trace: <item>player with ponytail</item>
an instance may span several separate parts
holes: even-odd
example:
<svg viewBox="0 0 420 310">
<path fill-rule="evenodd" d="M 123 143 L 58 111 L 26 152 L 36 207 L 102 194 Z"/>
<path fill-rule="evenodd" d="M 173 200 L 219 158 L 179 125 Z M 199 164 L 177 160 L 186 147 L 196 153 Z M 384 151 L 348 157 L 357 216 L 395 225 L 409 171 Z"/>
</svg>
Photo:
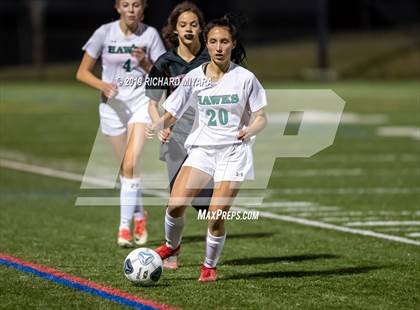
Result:
<svg viewBox="0 0 420 310">
<path fill-rule="evenodd" d="M 245 52 L 240 41 L 240 27 L 237 20 L 230 14 L 210 22 L 205 29 L 204 36 L 211 61 L 189 72 L 184 78 L 185 83 L 178 87 L 167 99 L 164 104 L 165 112 L 159 122 L 154 122 L 153 127 L 168 128 L 179 120 L 188 107 L 192 107 L 196 110 L 194 123 L 185 144 L 189 154 L 177 176 L 169 201 L 165 217 L 165 244 L 155 250 L 163 259 L 180 252 L 185 210 L 192 200 L 211 179 L 215 182 L 209 209 L 205 256 L 200 272 L 199 282 L 216 281 L 216 267 L 226 239 L 225 216 L 238 192 L 242 181 L 254 178 L 253 168 L 252 145 L 256 135 L 266 126 L 267 121 L 264 110 L 267 103 L 265 91 L 255 75 L 240 65 L 245 58 Z"/>
</svg>

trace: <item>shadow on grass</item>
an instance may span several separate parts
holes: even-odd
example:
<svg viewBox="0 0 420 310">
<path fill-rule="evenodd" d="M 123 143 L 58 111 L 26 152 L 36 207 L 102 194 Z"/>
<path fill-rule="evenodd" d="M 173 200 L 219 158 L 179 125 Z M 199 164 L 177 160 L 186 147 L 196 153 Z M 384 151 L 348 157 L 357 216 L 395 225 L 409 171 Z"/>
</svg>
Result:
<svg viewBox="0 0 420 310">
<path fill-rule="evenodd" d="M 240 265 L 238 266 L 247 265 L 251 265 L 266 264 L 284 262 L 299 262 L 308 260 L 325 259 L 332 259 L 339 258 L 339 256 L 330 254 L 307 254 L 303 255 L 286 256 L 272 257 L 253 257 L 240 259 L 226 260 L 221 262 L 221 264 L 226 265 Z"/>
<path fill-rule="evenodd" d="M 340 258 L 340 256 L 329 254 L 306 254 L 304 255 L 285 256 L 273 257 L 256 257 L 246 258 L 240 259 L 226 260 L 220 262 L 221 265 L 234 266 L 241 266 L 258 265 L 275 263 L 294 262 L 299 262 L 308 260 L 325 259 L 333 259 Z M 181 259 L 180 266 L 185 267 L 198 267 L 202 264 L 183 264 Z"/>
<path fill-rule="evenodd" d="M 273 278 L 296 278 L 318 276 L 340 276 L 360 274 L 383 268 L 385 266 L 365 266 L 363 267 L 355 267 L 341 268 L 326 270 L 304 271 L 280 271 L 266 272 L 248 273 L 238 274 L 226 277 L 221 278 L 221 280 L 236 280 L 240 279 Z"/>
<path fill-rule="evenodd" d="M 235 239 L 252 239 L 267 238 L 271 237 L 275 234 L 271 232 L 263 232 L 259 233 L 255 233 L 233 234 L 228 234 L 227 238 L 228 240 Z M 203 233 L 202 235 L 197 235 L 183 236 L 182 240 L 182 244 L 194 243 L 201 242 L 205 242 L 207 236 Z M 152 240 L 148 242 L 148 246 L 160 245 L 163 243 L 163 239 L 159 240 Z"/>
<path fill-rule="evenodd" d="M 162 283 L 162 281 L 160 281 L 160 282 L 149 285 L 142 285 L 134 283 L 132 283 L 132 286 L 141 289 L 148 290 L 159 289 L 164 287 L 168 287 L 172 286 L 168 283 Z"/>
</svg>

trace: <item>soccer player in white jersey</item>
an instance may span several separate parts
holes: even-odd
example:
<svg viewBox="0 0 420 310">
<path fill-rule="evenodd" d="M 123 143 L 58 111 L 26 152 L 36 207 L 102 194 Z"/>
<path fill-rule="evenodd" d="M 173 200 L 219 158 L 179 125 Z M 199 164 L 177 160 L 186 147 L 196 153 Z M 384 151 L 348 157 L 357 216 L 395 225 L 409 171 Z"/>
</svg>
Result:
<svg viewBox="0 0 420 310">
<path fill-rule="evenodd" d="M 101 91 L 101 102 L 99 108 L 101 130 L 103 134 L 109 137 L 118 158 L 122 159 L 120 178 L 121 185 L 120 200 L 121 207 L 118 237 L 118 245 L 125 247 L 133 247 L 133 241 L 131 230 L 131 223 L 134 217 L 134 241 L 138 246 L 147 242 L 146 215 L 141 200 L 141 184 L 138 169 L 138 159 L 144 147 L 145 141 L 145 128 L 151 122 L 148 112 L 149 99 L 145 95 L 145 85 L 144 80 L 154 63 L 166 50 L 156 29 L 143 23 L 144 11 L 147 5 L 147 0 L 116 0 L 115 7 L 121 18 L 117 21 L 105 24 L 98 28 L 83 48 L 85 53 L 77 73 L 77 79 Z M 102 79 L 97 78 L 92 72 L 94 65 L 101 56 L 102 62 Z"/>
<path fill-rule="evenodd" d="M 210 214 L 217 214 L 217 210 L 228 211 L 232 202 L 244 180 L 253 178 L 252 140 L 266 125 L 267 121 L 263 106 L 267 104 L 265 91 L 253 73 L 238 65 L 245 58 L 245 52 L 238 39 L 238 27 L 229 14 L 222 18 L 211 22 L 207 26 L 205 32 L 206 43 L 211 60 L 188 73 L 179 87 L 169 96 L 164 105 L 166 112 L 160 120 L 151 126 L 155 129 L 163 123 L 165 128 L 175 123 L 191 105 L 196 109 L 194 124 L 185 144 L 189 154 L 176 179 L 169 201 L 165 217 L 165 244 L 155 250 L 164 259 L 179 252 L 181 242 L 185 210 L 192 200 L 212 178 L 215 184 L 209 210 Z M 200 271 L 199 282 L 216 281 L 216 266 L 222 251 L 226 236 L 224 218 L 209 219 L 206 243 L 205 259 Z"/>
</svg>

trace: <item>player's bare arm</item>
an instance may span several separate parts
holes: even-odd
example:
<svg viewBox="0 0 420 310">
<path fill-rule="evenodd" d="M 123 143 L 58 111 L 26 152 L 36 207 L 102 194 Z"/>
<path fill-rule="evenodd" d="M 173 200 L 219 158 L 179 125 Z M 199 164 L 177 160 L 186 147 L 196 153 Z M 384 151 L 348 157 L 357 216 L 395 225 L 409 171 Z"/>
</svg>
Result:
<svg viewBox="0 0 420 310">
<path fill-rule="evenodd" d="M 240 131 L 238 137 L 239 140 L 246 140 L 253 136 L 257 135 L 260 132 L 266 127 L 267 123 L 267 119 L 266 114 L 263 108 L 253 113 L 252 114 L 253 122 L 247 127 L 241 130 Z"/>
<path fill-rule="evenodd" d="M 82 60 L 77 72 L 76 76 L 77 80 L 78 80 L 88 85 L 101 91 L 106 98 L 110 98 L 114 97 L 117 93 L 117 85 L 105 82 L 95 76 L 92 72 L 94 66 L 97 60 L 89 55 L 88 53 L 85 53 Z"/>
<path fill-rule="evenodd" d="M 151 129 L 154 133 L 155 132 L 159 130 L 158 135 L 159 140 L 164 143 L 167 143 L 169 140 L 171 132 L 170 128 L 177 120 L 171 113 L 167 112 L 165 112 L 163 116 L 159 118 L 158 122 L 153 122 Z"/>
</svg>

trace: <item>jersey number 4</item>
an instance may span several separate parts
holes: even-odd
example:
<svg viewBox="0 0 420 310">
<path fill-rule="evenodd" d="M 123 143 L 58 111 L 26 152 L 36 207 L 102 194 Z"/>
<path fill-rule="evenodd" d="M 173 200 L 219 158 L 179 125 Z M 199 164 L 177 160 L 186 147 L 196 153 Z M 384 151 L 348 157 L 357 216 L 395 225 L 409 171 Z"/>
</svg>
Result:
<svg viewBox="0 0 420 310">
<path fill-rule="evenodd" d="M 208 109 L 206 112 L 206 113 L 210 118 L 208 122 L 208 126 L 218 126 L 218 123 L 222 125 L 226 125 L 228 122 L 228 111 L 224 109 L 219 109 L 217 114 L 216 111 L 212 109 Z"/>
<path fill-rule="evenodd" d="M 122 67 L 127 71 L 125 72 L 131 72 L 131 59 L 128 59 L 124 64 Z"/>
</svg>

